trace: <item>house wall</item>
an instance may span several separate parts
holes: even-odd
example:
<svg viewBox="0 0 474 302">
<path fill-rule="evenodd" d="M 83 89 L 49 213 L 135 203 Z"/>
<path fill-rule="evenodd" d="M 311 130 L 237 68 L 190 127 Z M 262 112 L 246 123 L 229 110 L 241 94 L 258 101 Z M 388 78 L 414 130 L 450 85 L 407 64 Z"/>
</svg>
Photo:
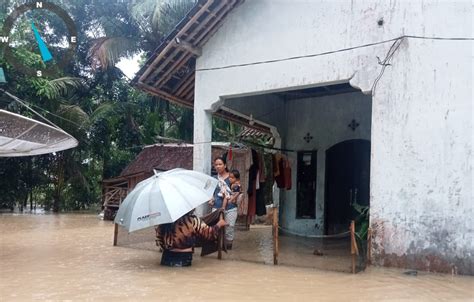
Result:
<svg viewBox="0 0 474 302">
<path fill-rule="evenodd" d="M 377 264 L 450 272 L 453 265 L 457 266 L 460 273 L 474 273 L 474 200 L 472 186 L 473 100 L 472 41 L 462 41 L 404 38 L 382 75 L 382 67 L 377 60 L 385 58 L 394 41 L 348 50 L 341 50 L 409 35 L 432 37 L 473 37 L 472 17 L 473 9 L 470 1 L 395 1 L 345 0 L 337 1 L 247 0 L 228 16 L 220 29 L 203 48 L 203 55 L 197 60 L 195 88 L 195 140 L 207 141 L 210 137 L 210 114 L 217 104 L 228 98 L 346 82 L 372 95 L 371 172 L 371 225 L 374 230 L 373 261 Z M 207 147 L 203 145 L 194 150 L 195 168 L 205 171 L 211 167 L 205 162 Z M 380 27 L 376 22 L 382 18 L 385 23 Z M 246 66 L 230 67 L 226 66 L 250 63 Z M 374 84 L 381 74 L 375 90 Z"/>
</svg>

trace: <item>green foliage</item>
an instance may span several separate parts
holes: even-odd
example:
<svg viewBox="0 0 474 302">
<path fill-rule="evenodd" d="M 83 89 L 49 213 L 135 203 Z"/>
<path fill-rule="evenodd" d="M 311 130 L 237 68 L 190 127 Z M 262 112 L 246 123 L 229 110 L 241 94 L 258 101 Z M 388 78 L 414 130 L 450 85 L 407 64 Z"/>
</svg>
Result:
<svg viewBox="0 0 474 302">
<path fill-rule="evenodd" d="M 358 239 L 362 241 L 367 239 L 368 230 L 369 226 L 369 219 L 370 207 L 368 206 L 364 206 L 357 203 L 353 203 L 353 205 L 352 205 L 354 209 L 358 214 L 356 217 L 355 221 L 356 227 L 355 233 Z"/>
<path fill-rule="evenodd" d="M 361 205 L 357 203 L 352 204 L 354 210 L 358 213 L 355 219 L 355 230 L 356 240 L 359 251 L 359 265 L 361 268 L 365 267 L 364 262 L 366 261 L 367 253 L 367 238 L 369 226 L 369 220 L 370 208 L 369 206 Z"/>
<path fill-rule="evenodd" d="M 173 105 L 157 97 L 151 96 L 130 86 L 129 81 L 115 65 L 121 58 L 141 52 L 145 58 L 175 26 L 194 4 L 195 0 L 143 0 L 133 1 L 83 0 L 67 1 L 51 0 L 65 8 L 75 21 L 78 31 L 78 44 L 75 60 L 58 73 L 57 78 L 40 78 L 26 76 L 15 71 L 9 63 L 0 58 L 0 63 L 4 67 L 8 82 L 7 90 L 22 99 L 48 119 L 78 139 L 80 145 L 73 149 L 42 156 L 22 158 L 0 159 L 0 203 L 24 205 L 26 201 L 34 200 L 47 209 L 58 211 L 91 209 L 101 206 L 101 179 L 118 176 L 123 169 L 141 150 L 143 146 L 159 142 L 156 136 L 166 136 L 189 141 L 193 140 L 193 111 Z M 37 50 L 30 45 L 36 45 L 30 31 L 27 18 L 22 18 L 17 24 L 17 41 L 28 41 L 16 48 L 15 57 L 30 67 L 40 67 L 43 63 Z M 215 122 L 217 140 L 229 140 L 240 130 L 223 120 Z M 40 120 L 42 119 L 13 101 L 0 96 L 0 107 Z M 56 30 L 48 34 L 48 41 L 60 41 L 67 32 L 61 20 L 48 17 L 48 21 Z M 54 55 L 61 54 L 61 48 L 49 45 Z M 18 4 L 11 2 L 11 8 Z M 1 11 L 0 18 L 5 18 Z"/>
<path fill-rule="evenodd" d="M 96 69 L 100 68 L 105 69 L 115 66 L 115 64 L 119 62 L 122 57 L 128 57 L 137 51 L 137 42 L 131 39 L 126 38 L 122 37 L 103 37 L 97 39 L 94 43 L 89 52 L 89 58 L 91 59 L 93 68 Z"/>
<path fill-rule="evenodd" d="M 163 1 L 155 6 L 151 21 L 152 27 L 159 33 L 164 36 L 172 31 L 176 25 L 176 20 L 180 20 L 184 18 L 186 14 L 194 5 L 196 1 L 188 0 L 176 0 L 172 1 Z"/>
<path fill-rule="evenodd" d="M 63 77 L 57 79 L 51 80 L 40 78 L 34 79 L 35 86 L 37 95 L 43 97 L 50 99 L 58 99 L 64 96 L 66 96 L 72 93 L 72 91 L 86 88 L 85 82 L 82 78 L 74 77 Z"/>
</svg>

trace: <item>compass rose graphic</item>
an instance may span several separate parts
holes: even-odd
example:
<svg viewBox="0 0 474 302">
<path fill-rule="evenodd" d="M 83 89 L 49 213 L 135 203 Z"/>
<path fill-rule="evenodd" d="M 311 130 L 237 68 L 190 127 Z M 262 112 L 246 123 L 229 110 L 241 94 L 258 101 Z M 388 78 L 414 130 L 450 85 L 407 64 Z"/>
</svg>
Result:
<svg viewBox="0 0 474 302">
<path fill-rule="evenodd" d="M 74 22 L 67 12 L 59 6 L 55 4 L 43 1 L 37 1 L 21 5 L 12 11 L 5 20 L 0 35 L 0 46 L 3 51 L 3 57 L 8 64 L 12 65 L 15 70 L 25 74 L 39 77 L 44 76 L 54 76 L 71 62 L 77 45 L 77 31 Z M 17 54 L 20 47 L 26 47 L 35 52 L 39 52 L 42 63 L 40 67 L 34 67 L 18 58 Z M 29 20 L 31 32 L 33 39 L 22 39 L 22 35 L 18 35 L 18 31 L 22 30 L 17 21 L 26 16 Z M 65 28 L 67 33 L 60 42 L 54 40 L 54 33 L 65 32 L 55 28 L 59 24 Z M 32 41 L 36 41 L 35 45 L 29 45 Z"/>
</svg>

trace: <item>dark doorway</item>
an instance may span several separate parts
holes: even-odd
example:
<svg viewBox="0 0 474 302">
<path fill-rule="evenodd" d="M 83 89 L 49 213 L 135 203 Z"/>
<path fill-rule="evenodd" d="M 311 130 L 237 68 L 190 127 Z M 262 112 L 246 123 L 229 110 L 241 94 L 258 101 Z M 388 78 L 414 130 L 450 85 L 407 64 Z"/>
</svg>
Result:
<svg viewBox="0 0 474 302">
<path fill-rule="evenodd" d="M 355 218 L 357 213 L 351 205 L 355 202 L 362 205 L 370 205 L 370 141 L 364 140 L 348 140 L 335 145 L 326 151 L 326 165 L 325 169 L 326 173 L 325 185 L 325 230 L 326 234 L 335 234 L 344 232 L 348 230 L 351 220 Z"/>
<path fill-rule="evenodd" d="M 296 218 L 301 219 L 314 219 L 316 215 L 315 211 L 316 183 L 317 159 L 317 151 L 300 151 L 297 155 L 297 209 Z"/>
</svg>

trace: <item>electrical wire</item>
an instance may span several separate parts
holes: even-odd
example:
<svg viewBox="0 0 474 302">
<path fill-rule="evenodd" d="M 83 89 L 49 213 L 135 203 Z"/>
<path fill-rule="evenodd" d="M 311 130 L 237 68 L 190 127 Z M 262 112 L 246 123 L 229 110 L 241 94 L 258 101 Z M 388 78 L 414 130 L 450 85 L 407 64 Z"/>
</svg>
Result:
<svg viewBox="0 0 474 302">
<path fill-rule="evenodd" d="M 473 41 L 474 38 L 466 37 L 452 37 L 448 38 L 444 37 L 430 37 L 410 35 L 403 35 L 396 38 L 394 38 L 377 42 L 369 43 L 352 47 L 344 48 L 332 51 L 323 52 L 321 53 L 296 56 L 279 59 L 267 60 L 249 63 L 238 64 L 234 64 L 230 65 L 217 67 L 205 68 L 196 69 L 196 71 L 207 71 L 227 69 L 232 68 L 239 67 L 243 67 L 257 65 L 272 63 L 287 61 L 295 60 L 304 58 L 308 58 L 322 56 L 342 52 L 348 51 L 356 49 L 369 47 L 399 40 L 406 38 L 416 39 L 437 40 L 464 41 Z"/>
<path fill-rule="evenodd" d="M 341 233 L 329 235 L 308 235 L 295 232 L 289 230 L 280 226 L 277 227 L 285 233 L 288 233 L 292 235 L 301 236 L 299 237 L 316 238 L 343 238 L 350 234 L 350 231 L 348 231 Z"/>
<path fill-rule="evenodd" d="M 15 101 L 22 105 L 35 114 L 40 117 L 48 123 L 53 126 L 57 128 L 59 128 L 59 127 L 49 120 L 37 112 L 29 106 L 19 98 L 11 94 L 7 91 L 3 89 L 0 88 L 0 91 L 4 92 L 4 93 Z"/>
<path fill-rule="evenodd" d="M 373 94 L 374 96 L 376 87 L 379 81 L 383 75 L 386 67 L 391 65 L 391 63 L 390 62 L 393 56 L 400 46 L 404 38 L 397 40 L 393 43 L 389 49 L 385 58 L 381 61 L 379 57 L 377 57 L 379 66 L 380 65 L 382 65 L 382 68 L 379 74 L 376 78 L 372 86 L 371 90 L 372 96 Z"/>
<path fill-rule="evenodd" d="M 51 125 L 57 128 L 60 128 L 48 119 L 30 107 L 31 106 L 37 108 L 50 115 L 63 120 L 71 123 L 79 127 L 82 127 L 82 125 L 77 123 L 73 121 L 55 114 L 41 107 L 34 104 L 29 104 L 29 105 L 24 101 L 17 97 L 11 94 L 7 91 L 3 89 L 0 88 L 0 91 L 4 92 L 4 93 L 15 101 L 22 105 L 35 114 L 43 119 Z"/>
</svg>

